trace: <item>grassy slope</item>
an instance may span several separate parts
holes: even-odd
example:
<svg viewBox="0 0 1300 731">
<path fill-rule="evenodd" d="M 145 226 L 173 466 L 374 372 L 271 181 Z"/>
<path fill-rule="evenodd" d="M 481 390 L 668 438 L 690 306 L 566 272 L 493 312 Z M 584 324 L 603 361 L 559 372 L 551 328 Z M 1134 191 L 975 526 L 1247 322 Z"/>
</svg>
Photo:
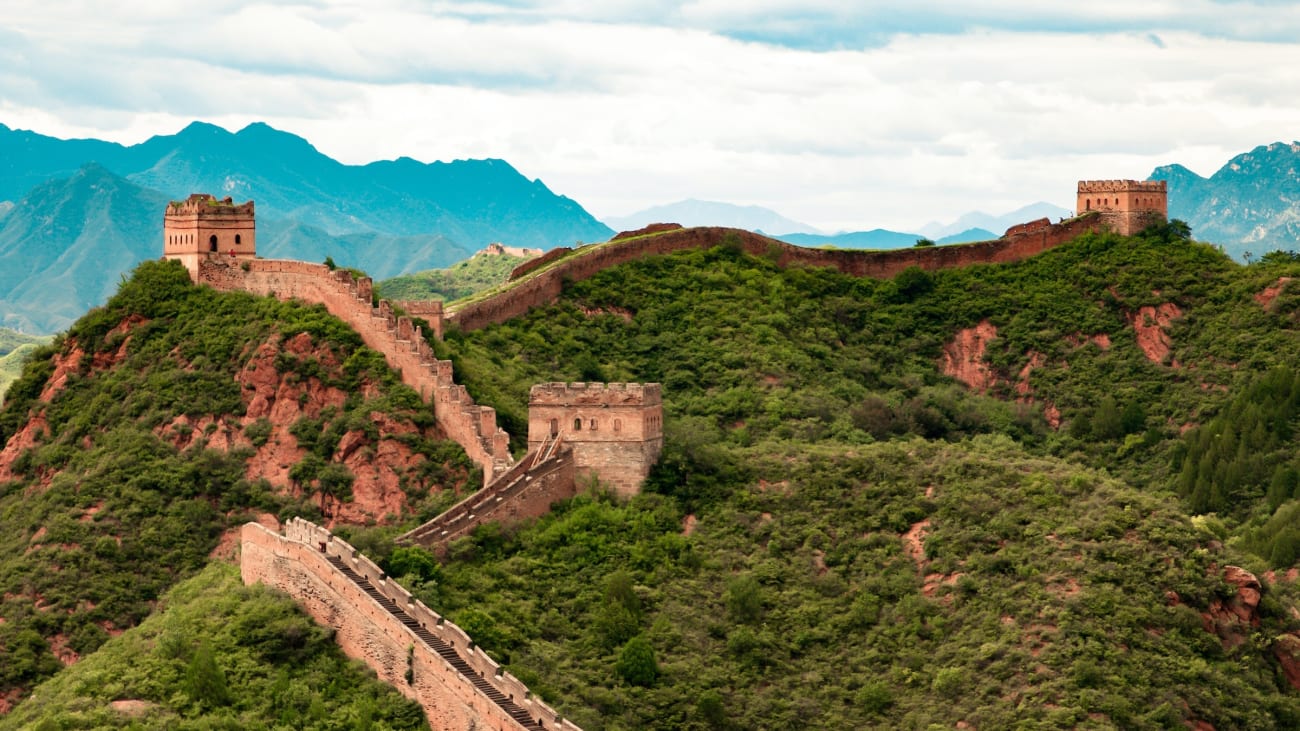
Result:
<svg viewBox="0 0 1300 731">
<path fill-rule="evenodd" d="M 21 372 L 24 362 L 39 346 L 50 342 L 51 338 L 47 336 L 33 336 L 6 329 L 0 327 L 0 406 L 4 400 L 4 395 L 10 383 L 17 379 Z"/>
<path fill-rule="evenodd" d="M 376 287 L 378 296 L 398 300 L 456 300 L 505 282 L 513 269 L 529 259 L 508 255 L 477 255 L 444 269 L 430 270 L 392 278 L 379 282 Z"/>
<path fill-rule="evenodd" d="M 40 728 L 65 729 L 138 728 L 203 729 L 224 728 L 365 729 L 427 729 L 420 707 L 380 682 L 362 664 L 346 659 L 325 630 L 315 625 L 292 601 L 261 586 L 243 587 L 235 567 L 218 562 L 172 588 L 161 600 L 158 612 L 46 684 L 11 715 L 0 717 L 0 729 Z M 125 711 L 112 707 L 113 701 L 136 701 Z M 205 652 L 212 662 L 206 675 L 202 672 Z"/>
</svg>

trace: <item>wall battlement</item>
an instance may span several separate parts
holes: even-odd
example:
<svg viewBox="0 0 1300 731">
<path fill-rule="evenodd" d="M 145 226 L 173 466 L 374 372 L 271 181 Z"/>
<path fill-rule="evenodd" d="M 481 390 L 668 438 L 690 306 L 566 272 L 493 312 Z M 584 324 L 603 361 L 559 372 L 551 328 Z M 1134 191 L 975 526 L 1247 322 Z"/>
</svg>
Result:
<svg viewBox="0 0 1300 731">
<path fill-rule="evenodd" d="M 623 496 L 635 495 L 663 450 L 663 414 L 661 386 L 657 383 L 546 383 L 533 386 L 530 392 L 528 441 L 530 453 L 542 450 L 549 441 L 558 440 L 572 450 L 576 476 L 594 476 Z"/>
<path fill-rule="evenodd" d="M 577 382 L 571 383 L 553 382 L 534 385 L 530 392 L 530 404 L 544 405 L 555 404 L 578 404 L 651 405 L 662 404 L 662 395 L 660 383 L 614 383 Z"/>
<path fill-rule="evenodd" d="M 171 201 L 164 210 L 163 249 L 165 258 L 180 260 L 195 277 L 197 273 L 199 261 L 223 256 L 233 259 L 248 259 L 256 256 L 254 201 L 236 205 L 230 197 L 220 200 L 208 194 L 191 194 L 185 201 Z"/>
<path fill-rule="evenodd" d="M 1076 208 L 1079 213 L 1098 212 L 1105 226 L 1123 235 L 1132 235 L 1152 224 L 1167 220 L 1167 181 L 1104 180 L 1079 181 Z"/>
<path fill-rule="evenodd" d="M 281 535 L 253 522 L 245 525 L 241 532 L 241 574 L 245 585 L 260 582 L 286 592 L 319 623 L 336 631 L 335 638 L 345 653 L 366 663 L 386 682 L 422 705 L 432 730 L 447 731 L 477 728 L 498 731 L 532 731 L 541 730 L 582 731 L 529 691 L 526 686 L 483 652 L 463 630 L 426 606 L 346 542 L 310 522 L 295 518 L 286 524 Z M 365 587 L 344 572 L 346 568 L 375 590 L 388 606 L 366 592 Z M 437 650 L 438 646 L 454 651 L 450 657 Z M 505 702 L 494 700 L 489 691 L 498 692 Z M 418 630 L 403 621 L 401 615 L 414 621 Z M 433 638 L 433 644 L 420 634 L 421 630 Z"/>
<path fill-rule="evenodd" d="M 1155 193 L 1167 193 L 1167 181 L 1141 181 L 1116 179 L 1114 180 L 1094 180 L 1078 181 L 1078 193 L 1095 193 L 1116 192 L 1137 191 Z"/>
<path fill-rule="evenodd" d="M 558 249 L 518 267 L 512 274 L 513 286 L 489 297 L 449 307 L 445 317 L 448 324 L 468 332 L 517 317 L 536 307 L 551 303 L 561 295 L 565 282 L 582 281 L 605 269 L 642 258 L 717 246 L 727 240 L 749 255 L 768 258 L 780 266 L 828 267 L 859 277 L 889 278 L 912 266 L 929 271 L 955 267 L 1019 261 L 1062 244 L 1086 232 L 1116 229 L 1115 220 L 1081 210 L 1081 216 L 1055 224 L 1045 219 L 1014 227 L 997 240 L 965 244 L 877 251 L 818 249 L 797 246 L 744 230 L 715 227 L 671 228 L 650 234 L 633 236 L 557 254 Z"/>
<path fill-rule="evenodd" d="M 383 354 L 389 365 L 401 374 L 402 381 L 433 406 L 436 421 L 449 438 L 461 444 L 470 458 L 484 470 L 484 485 L 508 469 L 513 462 L 509 449 L 509 435 L 497 425 L 495 408 L 477 405 L 463 386 L 454 382 L 451 362 L 438 359 L 426 341 L 422 329 L 408 316 L 397 316 L 391 303 L 382 299 L 374 307 L 372 279 L 354 277 L 349 271 L 298 261 L 256 259 L 234 262 L 218 258 L 199 261 L 195 280 L 221 290 L 237 290 L 284 299 L 294 298 L 321 304 L 357 331 L 367 346 Z M 433 326 L 437 332 L 441 326 L 440 319 Z"/>
</svg>

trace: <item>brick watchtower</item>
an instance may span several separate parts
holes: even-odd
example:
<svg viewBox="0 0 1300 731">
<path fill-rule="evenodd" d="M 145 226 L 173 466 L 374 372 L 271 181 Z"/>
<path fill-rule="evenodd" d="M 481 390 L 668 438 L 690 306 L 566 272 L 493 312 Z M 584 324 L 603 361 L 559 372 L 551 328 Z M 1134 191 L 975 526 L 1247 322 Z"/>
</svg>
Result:
<svg viewBox="0 0 1300 731">
<path fill-rule="evenodd" d="M 254 203 L 234 204 L 230 196 L 221 201 L 209 194 L 191 194 L 187 200 L 170 202 L 164 211 L 164 257 L 181 261 L 190 272 L 192 278 L 197 281 L 200 260 L 220 257 L 239 259 L 255 258 L 255 236 Z"/>
<path fill-rule="evenodd" d="M 637 494 L 644 479 L 660 456 L 663 446 L 661 385 L 657 383 L 546 383 L 533 386 L 530 393 L 529 412 L 529 451 L 536 451 L 548 440 L 557 437 L 572 450 L 577 475 L 594 475 L 624 496 Z"/>
<path fill-rule="evenodd" d="M 1167 221 L 1167 181 L 1098 180 L 1094 181 L 1079 181 L 1078 186 L 1076 213 L 1080 215 L 1094 211 L 1100 212 L 1103 220 L 1114 231 L 1123 235 L 1132 235 L 1154 223 Z"/>
</svg>

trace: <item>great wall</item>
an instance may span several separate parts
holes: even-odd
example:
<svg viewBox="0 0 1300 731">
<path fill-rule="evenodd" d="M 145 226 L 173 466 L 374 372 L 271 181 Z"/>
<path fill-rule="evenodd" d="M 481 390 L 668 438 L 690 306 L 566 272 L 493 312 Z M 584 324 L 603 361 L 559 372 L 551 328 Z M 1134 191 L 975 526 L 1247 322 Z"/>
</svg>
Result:
<svg viewBox="0 0 1300 731">
<path fill-rule="evenodd" d="M 446 311 L 432 303 L 400 303 L 402 316 L 388 300 L 375 301 L 372 280 L 322 265 L 256 258 L 253 202 L 237 205 L 202 194 L 169 204 L 164 214 L 164 255 L 185 265 L 196 282 L 220 289 L 319 303 L 353 328 L 433 409 L 437 424 L 483 469 L 485 488 L 398 539 L 444 552 L 449 544 L 487 521 L 514 523 L 545 514 L 554 502 L 577 494 L 579 481 L 595 477 L 625 495 L 634 494 L 663 448 L 662 401 L 658 384 L 538 384 L 530 395 L 528 453 L 516 463 L 509 451 L 509 436 L 497 425 L 495 409 L 478 405 L 454 379 L 451 361 L 439 360 L 410 314 L 423 318 L 438 339 L 446 326 L 468 331 L 504 321 L 559 298 L 565 283 L 589 278 L 602 270 L 645 257 L 726 244 L 784 267 L 832 267 L 853 276 L 887 278 L 913 266 L 927 270 L 1023 260 L 1091 231 L 1114 230 L 1128 235 L 1167 215 L 1165 184 L 1128 181 L 1080 181 L 1078 216 L 1053 225 L 1047 218 L 1013 227 L 997 240 L 962 245 L 877 251 L 807 249 L 737 229 L 655 226 L 580 250 L 557 249 L 514 270 L 509 286 Z M 482 652 L 467 634 L 419 602 L 366 557 L 322 528 L 296 518 L 276 533 L 252 522 L 241 533 L 241 572 L 245 583 L 262 582 L 286 591 L 319 623 L 336 629 L 338 642 L 348 655 L 363 660 L 385 681 L 420 703 L 433 729 L 576 729 Z"/>
</svg>

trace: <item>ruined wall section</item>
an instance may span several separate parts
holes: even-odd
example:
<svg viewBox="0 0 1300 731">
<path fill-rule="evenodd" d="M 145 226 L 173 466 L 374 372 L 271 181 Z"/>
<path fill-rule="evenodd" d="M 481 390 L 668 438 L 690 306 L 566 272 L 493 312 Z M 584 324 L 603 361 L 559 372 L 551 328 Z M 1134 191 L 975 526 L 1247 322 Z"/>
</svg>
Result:
<svg viewBox="0 0 1300 731">
<path fill-rule="evenodd" d="M 572 450 L 565 449 L 546 459 L 539 459 L 539 453 L 532 452 L 490 486 L 467 498 L 430 521 L 398 537 L 396 542 L 417 544 L 431 549 L 440 556 L 445 556 L 450 543 L 471 533 L 477 526 L 490 522 L 508 526 L 546 515 L 553 504 L 576 495 L 576 476 Z"/>
<path fill-rule="evenodd" d="M 1108 225 L 1096 212 L 1053 225 L 1045 219 L 1014 227 L 998 240 L 956 245 L 876 251 L 832 250 L 799 247 L 744 230 L 712 227 L 677 229 L 581 248 L 549 266 L 522 274 L 517 284 L 498 294 L 458 306 L 447 314 L 447 320 L 466 332 L 505 321 L 558 299 L 566 281 L 582 281 L 605 269 L 643 258 L 717 246 L 726 238 L 734 242 L 745 254 L 768 258 L 779 266 L 831 267 L 857 277 L 890 278 L 912 265 L 928 271 L 973 265 L 1019 261 L 1066 242 L 1086 232 L 1104 230 Z"/>
<path fill-rule="evenodd" d="M 548 440 L 558 439 L 573 451 L 577 477 L 594 476 L 623 496 L 630 497 L 639 493 L 641 485 L 662 452 L 664 436 L 661 386 L 657 383 L 547 383 L 533 386 L 529 394 L 529 452 L 541 449 Z"/>
<path fill-rule="evenodd" d="M 475 404 L 464 387 L 453 382 L 452 362 L 437 359 L 421 331 L 407 316 L 397 317 L 388 301 L 380 300 L 377 307 L 372 307 L 373 285 L 370 278 L 355 279 L 347 270 L 331 270 L 323 265 L 289 260 L 257 260 L 234 263 L 217 260 L 201 261 L 197 281 L 221 290 L 243 290 L 254 294 L 323 304 L 329 312 L 354 328 L 367 346 L 383 354 L 391 368 L 400 371 L 403 382 L 414 389 L 427 402 L 433 404 L 436 421 L 449 438 L 460 444 L 472 460 L 483 468 L 485 485 L 508 468 L 514 462 L 509 450 L 509 436 L 497 425 L 495 409 Z"/>
<path fill-rule="evenodd" d="M 474 672 L 546 729 L 581 731 L 532 694 L 525 685 L 486 655 L 462 629 L 434 612 L 385 575 L 379 567 L 342 540 L 310 522 L 295 518 L 283 527 L 283 536 L 255 523 L 246 524 L 241 531 L 241 574 L 245 585 L 260 582 L 288 593 L 320 624 L 335 629 L 335 639 L 347 655 L 367 663 L 382 680 L 422 705 L 434 731 L 462 731 L 469 728 L 515 731 L 526 729 L 458 670 L 328 560 L 336 556 L 432 634 L 452 647 Z"/>
</svg>

